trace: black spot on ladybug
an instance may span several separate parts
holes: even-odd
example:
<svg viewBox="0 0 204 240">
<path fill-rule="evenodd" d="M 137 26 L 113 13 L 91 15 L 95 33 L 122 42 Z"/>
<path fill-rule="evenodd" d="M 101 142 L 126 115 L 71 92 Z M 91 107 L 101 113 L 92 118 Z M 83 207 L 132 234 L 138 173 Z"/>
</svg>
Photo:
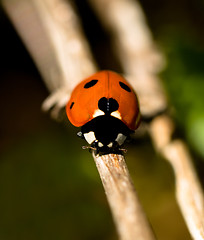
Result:
<svg viewBox="0 0 204 240">
<path fill-rule="evenodd" d="M 99 81 L 95 79 L 90 81 L 84 85 L 84 89 L 85 87 L 86 89 L 94 86 L 94 85 Z"/>
<path fill-rule="evenodd" d="M 128 86 L 122 82 L 119 82 L 119 83 L 121 87 L 122 88 L 128 92 L 131 92 L 131 89 L 128 87 L 130 86 Z"/>
<path fill-rule="evenodd" d="M 70 108 L 71 110 L 74 104 L 74 102 L 72 102 L 70 106 Z"/>
<path fill-rule="evenodd" d="M 119 106 L 118 102 L 115 99 L 111 98 L 108 99 L 104 97 L 102 98 L 98 101 L 98 106 L 100 110 L 101 110 L 106 114 L 110 114 L 115 111 L 118 110 Z"/>
</svg>

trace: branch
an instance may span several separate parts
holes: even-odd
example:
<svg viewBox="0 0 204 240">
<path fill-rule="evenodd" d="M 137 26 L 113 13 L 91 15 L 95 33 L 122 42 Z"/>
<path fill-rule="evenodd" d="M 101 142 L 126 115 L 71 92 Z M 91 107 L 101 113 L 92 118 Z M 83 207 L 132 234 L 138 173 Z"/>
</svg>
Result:
<svg viewBox="0 0 204 240">
<path fill-rule="evenodd" d="M 94 159 L 100 175 L 106 194 L 117 229 L 121 240 L 154 240 L 155 238 L 152 232 L 142 208 L 140 204 L 135 190 L 131 180 L 125 161 L 124 156 L 115 154 L 112 154 L 100 156 L 96 156 L 93 154 Z"/>
<path fill-rule="evenodd" d="M 43 104 L 43 110 L 47 111 L 54 106 L 52 113 L 53 117 L 57 118 L 59 110 L 66 105 L 71 92 L 78 82 L 96 72 L 97 68 L 93 58 L 87 41 L 83 34 L 79 20 L 70 2 L 62 0 L 2 0 L 3 6 L 24 43 L 36 64 L 46 86 L 52 94 Z"/>
<path fill-rule="evenodd" d="M 183 215 L 189 230 L 191 234 L 195 240 L 204 240 L 204 201 L 203 192 L 201 187 L 189 153 L 187 148 L 185 144 L 179 139 L 171 141 L 171 135 L 174 128 L 173 123 L 170 118 L 166 116 L 162 116 L 154 119 L 150 126 L 150 130 L 152 138 L 156 148 L 165 159 L 169 161 L 172 166 L 174 170 L 176 181 L 176 194 L 178 203 Z"/>
</svg>

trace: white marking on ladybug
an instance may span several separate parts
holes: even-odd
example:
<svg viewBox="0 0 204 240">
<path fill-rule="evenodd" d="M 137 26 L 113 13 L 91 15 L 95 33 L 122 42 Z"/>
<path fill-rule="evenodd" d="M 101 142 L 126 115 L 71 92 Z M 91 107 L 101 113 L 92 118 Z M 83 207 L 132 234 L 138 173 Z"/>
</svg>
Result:
<svg viewBox="0 0 204 240">
<path fill-rule="evenodd" d="M 107 146 L 110 148 L 114 147 L 113 146 L 113 143 L 111 141 Z"/>
<path fill-rule="evenodd" d="M 116 136 L 118 137 L 114 140 L 117 141 L 119 145 L 122 145 L 127 137 L 121 133 L 120 133 Z"/>
<path fill-rule="evenodd" d="M 117 109 L 117 111 L 112 112 L 110 115 L 121 120 L 122 118 L 120 113 Z"/>
<path fill-rule="evenodd" d="M 103 115 L 105 115 L 105 113 L 99 109 L 98 109 L 96 110 L 95 110 L 94 114 L 92 116 L 93 118 Z"/>
<path fill-rule="evenodd" d="M 101 147 L 105 146 L 100 142 L 98 142 L 98 146 Z"/>
<path fill-rule="evenodd" d="M 85 133 L 84 136 L 86 140 L 89 144 L 92 144 L 96 139 L 95 135 L 93 131 L 88 132 L 90 133 Z"/>
</svg>

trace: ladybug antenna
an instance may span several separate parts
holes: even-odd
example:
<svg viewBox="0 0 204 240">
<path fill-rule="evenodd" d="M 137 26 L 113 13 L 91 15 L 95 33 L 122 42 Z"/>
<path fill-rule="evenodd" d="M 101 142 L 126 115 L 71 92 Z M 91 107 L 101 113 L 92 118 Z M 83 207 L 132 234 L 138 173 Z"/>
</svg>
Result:
<svg viewBox="0 0 204 240">
<path fill-rule="evenodd" d="M 127 153 L 127 149 L 119 148 L 119 150 L 125 153 Z"/>
<path fill-rule="evenodd" d="M 93 147 L 89 146 L 82 146 L 82 149 L 88 149 L 95 150 L 96 152 L 97 149 Z"/>
</svg>

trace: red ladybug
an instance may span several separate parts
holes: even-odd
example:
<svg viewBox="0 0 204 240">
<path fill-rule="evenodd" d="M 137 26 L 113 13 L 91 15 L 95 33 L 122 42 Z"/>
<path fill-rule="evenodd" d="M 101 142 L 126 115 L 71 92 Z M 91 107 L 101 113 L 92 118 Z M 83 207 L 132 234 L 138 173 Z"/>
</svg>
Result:
<svg viewBox="0 0 204 240">
<path fill-rule="evenodd" d="M 66 111 L 68 118 L 73 125 L 77 127 L 81 127 L 81 131 L 77 134 L 83 137 L 91 146 L 91 148 L 96 149 L 97 153 L 101 153 L 104 154 L 113 152 L 114 153 L 120 151 L 120 147 L 134 130 L 138 127 L 140 120 L 139 106 L 136 94 L 130 85 L 123 77 L 116 73 L 111 71 L 101 71 L 79 83 L 73 91 L 69 101 L 66 107 Z"/>
</svg>

